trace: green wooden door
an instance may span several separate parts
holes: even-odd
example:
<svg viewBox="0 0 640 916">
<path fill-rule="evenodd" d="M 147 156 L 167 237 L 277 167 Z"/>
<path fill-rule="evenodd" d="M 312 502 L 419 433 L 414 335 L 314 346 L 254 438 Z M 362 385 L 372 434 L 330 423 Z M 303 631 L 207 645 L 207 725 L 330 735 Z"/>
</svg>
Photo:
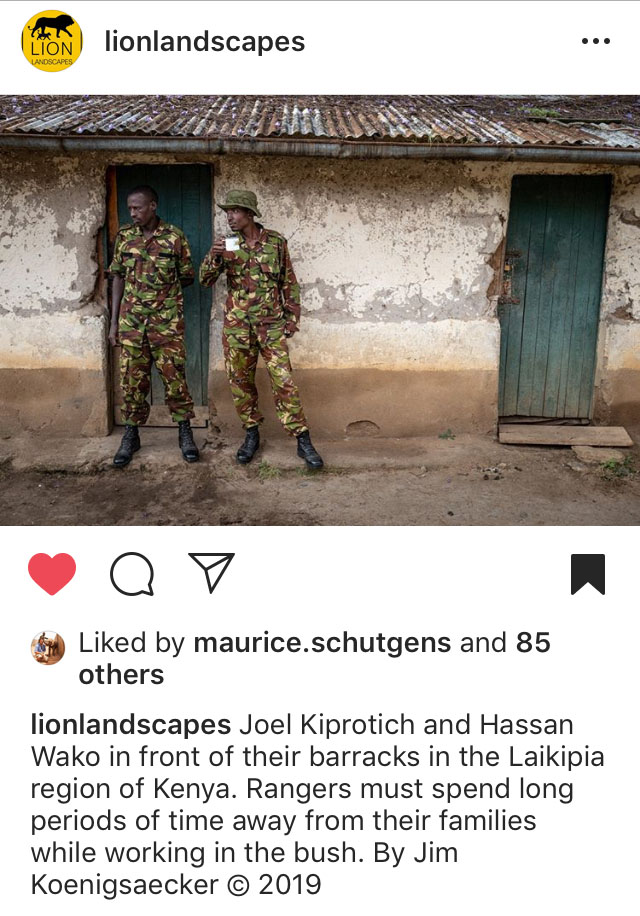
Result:
<svg viewBox="0 0 640 916">
<path fill-rule="evenodd" d="M 158 214 L 161 218 L 183 230 L 190 244 L 196 275 L 196 283 L 184 289 L 185 327 L 188 385 L 196 407 L 196 425 L 203 425 L 206 415 L 209 355 L 209 323 L 211 304 L 210 290 L 202 288 L 197 282 L 198 268 L 212 241 L 211 178 L 210 168 L 205 165 L 138 165 L 118 167 L 116 171 L 118 220 L 120 225 L 131 221 L 126 205 L 128 191 L 137 185 L 148 184 L 156 190 L 159 197 Z M 171 425 L 171 419 L 164 403 L 164 391 L 161 379 L 153 367 L 152 381 L 150 425 Z M 116 422 L 120 422 L 120 411 L 116 409 Z"/>
<path fill-rule="evenodd" d="M 515 416 L 554 418 L 589 418 L 591 413 L 610 184 L 609 176 L 515 176 L 513 180 L 506 248 L 503 295 L 498 308 L 501 330 L 499 412 L 502 417 Z"/>
</svg>

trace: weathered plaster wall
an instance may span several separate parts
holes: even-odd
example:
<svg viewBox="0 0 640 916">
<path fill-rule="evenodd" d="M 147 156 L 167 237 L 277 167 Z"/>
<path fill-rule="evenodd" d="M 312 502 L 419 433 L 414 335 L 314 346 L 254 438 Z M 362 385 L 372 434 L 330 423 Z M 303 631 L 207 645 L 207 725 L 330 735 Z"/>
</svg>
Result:
<svg viewBox="0 0 640 916">
<path fill-rule="evenodd" d="M 258 194 L 264 224 L 285 234 L 303 293 L 303 331 L 292 340 L 292 359 L 297 370 L 311 424 L 326 433 L 343 434 L 350 424 L 366 420 L 383 435 L 415 435 L 457 424 L 459 429 L 489 430 L 494 427 L 497 407 L 497 358 L 499 351 L 499 327 L 486 292 L 494 274 L 489 262 L 502 238 L 505 219 L 496 206 L 495 190 L 478 180 L 478 170 L 457 163 L 384 160 L 356 161 L 309 159 L 230 157 L 221 159 L 215 181 L 215 197 L 221 200 L 230 188 L 252 187 Z M 212 377 L 212 391 L 222 423 L 233 422 L 222 371 Z M 221 371 L 220 308 L 216 309 L 212 342 L 213 365 Z M 225 216 L 218 209 L 215 233 L 227 231 Z M 221 305 L 225 293 L 221 289 L 216 298 Z"/>
<path fill-rule="evenodd" d="M 636 238 L 640 235 L 640 168 L 573 165 L 377 160 L 362 162 L 308 159 L 229 157 L 221 159 L 215 179 L 216 197 L 221 200 L 230 188 L 249 187 L 257 192 L 265 224 L 286 234 L 303 295 L 303 328 L 291 346 L 312 423 L 344 431 L 349 423 L 369 419 L 388 435 L 417 434 L 460 423 L 459 429 L 486 430 L 496 427 L 499 360 L 499 326 L 496 314 L 501 258 L 509 211 L 512 176 L 525 173 L 609 173 L 614 177 L 607 246 L 594 410 L 597 419 L 627 421 L 640 402 L 640 260 Z M 219 332 L 222 291 L 218 291 L 212 342 L 212 393 L 223 423 L 234 422 L 223 375 Z M 227 230 L 223 213 L 216 211 L 216 234 Z"/>
<path fill-rule="evenodd" d="M 502 238 L 504 216 L 496 208 L 495 190 L 478 179 L 478 169 L 458 163 L 385 160 L 358 161 L 278 158 L 229 157 L 221 160 L 216 181 L 216 198 L 221 199 L 231 187 L 255 187 L 263 210 L 263 223 L 286 234 L 301 284 L 305 314 L 321 324 L 424 322 L 446 319 L 467 320 L 490 315 L 485 293 L 493 274 L 487 262 Z M 217 210 L 216 230 L 226 230 L 224 214 Z"/>
<path fill-rule="evenodd" d="M 509 210 L 511 179 L 515 173 L 608 172 L 614 176 L 605 269 L 596 389 L 596 417 L 608 420 L 637 423 L 640 400 L 640 169 L 489 163 L 376 160 L 362 161 L 230 156 L 213 161 L 215 199 L 219 200 L 234 186 L 256 190 L 266 225 L 286 234 L 303 293 L 303 331 L 292 340 L 292 358 L 313 429 L 331 436 L 362 428 L 381 435 L 413 435 L 451 428 L 486 431 L 496 428 L 499 328 L 496 313 L 500 258 Z M 96 234 L 104 221 L 106 168 L 111 164 L 189 162 L 188 156 L 91 154 L 60 156 L 24 152 L 0 157 L 0 393 L 3 427 L 40 429 L 60 433 L 102 434 L 107 431 L 109 398 L 105 305 L 98 277 Z M 212 318 L 211 394 L 222 426 L 238 430 L 222 365 L 220 331 L 225 282 L 219 281 Z M 269 427 L 278 426 L 264 378 L 259 378 Z M 225 216 L 215 209 L 215 234 L 226 231 Z"/>
<path fill-rule="evenodd" d="M 594 382 L 593 417 L 599 422 L 640 424 L 640 168 L 628 166 L 602 166 L 543 164 L 511 164 L 504 166 L 496 163 L 482 167 L 483 176 L 478 179 L 494 186 L 498 195 L 496 205 L 502 214 L 508 216 L 511 180 L 514 174 L 607 174 L 613 176 L 605 253 L 596 372 Z"/>
<path fill-rule="evenodd" d="M 22 153 L 0 155 L 0 382 L 3 430 L 34 429 L 56 434 L 106 434 L 108 426 L 107 365 L 104 304 L 97 293 L 97 233 L 104 220 L 104 168 L 99 156 L 87 155 L 77 157 Z"/>
<path fill-rule="evenodd" d="M 615 169 L 606 250 L 598 365 L 596 383 L 595 416 L 605 421 L 633 425 L 640 425 L 640 168 Z"/>
</svg>

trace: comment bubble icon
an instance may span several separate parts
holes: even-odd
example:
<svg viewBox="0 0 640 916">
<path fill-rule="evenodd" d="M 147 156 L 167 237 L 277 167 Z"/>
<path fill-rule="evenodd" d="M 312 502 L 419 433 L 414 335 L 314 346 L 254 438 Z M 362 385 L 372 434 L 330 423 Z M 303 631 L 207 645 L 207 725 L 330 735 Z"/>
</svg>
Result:
<svg viewBox="0 0 640 916">
<path fill-rule="evenodd" d="M 137 552 L 128 552 L 122 554 L 115 559 L 110 570 L 110 576 L 113 587 L 123 595 L 132 597 L 140 595 L 154 596 L 152 585 L 154 574 L 153 566 L 148 558 Z"/>
</svg>

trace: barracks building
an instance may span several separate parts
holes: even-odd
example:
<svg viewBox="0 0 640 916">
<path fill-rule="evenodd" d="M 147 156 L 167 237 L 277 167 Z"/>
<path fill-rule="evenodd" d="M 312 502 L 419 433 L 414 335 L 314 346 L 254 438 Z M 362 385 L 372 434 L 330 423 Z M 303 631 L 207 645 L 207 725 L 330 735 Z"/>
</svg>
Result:
<svg viewBox="0 0 640 916">
<path fill-rule="evenodd" d="M 633 97 L 488 97 L 5 96 L 0 98 L 0 392 L 3 433 L 29 430 L 55 436 L 103 436 L 119 423 L 117 357 L 108 346 L 108 266 L 118 225 L 128 222 L 126 190 L 141 183 L 154 185 L 160 196 L 158 214 L 187 233 L 197 267 L 215 235 L 228 233 L 224 214 L 214 206 L 236 187 L 256 191 L 265 226 L 285 234 L 302 292 L 302 330 L 291 342 L 292 362 L 312 428 L 318 437 L 423 435 L 446 430 L 493 433 L 501 417 L 564 422 L 634 424 L 640 417 L 640 99 Z M 236 421 L 222 361 L 221 330 L 224 277 L 213 291 L 196 285 L 184 290 L 189 384 L 197 403 L 197 424 L 236 429 Z M 170 425 L 160 382 L 155 378 L 151 423 Z M 278 422 L 270 408 L 267 425 Z"/>
</svg>

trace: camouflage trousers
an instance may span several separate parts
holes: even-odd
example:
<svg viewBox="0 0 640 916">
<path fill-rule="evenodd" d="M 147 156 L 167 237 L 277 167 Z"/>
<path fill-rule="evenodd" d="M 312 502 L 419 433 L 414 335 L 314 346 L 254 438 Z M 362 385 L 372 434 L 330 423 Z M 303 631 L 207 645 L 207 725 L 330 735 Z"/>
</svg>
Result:
<svg viewBox="0 0 640 916">
<path fill-rule="evenodd" d="M 150 408 L 147 398 L 151 387 L 151 369 L 154 362 L 163 382 L 165 391 L 165 400 L 174 422 L 194 418 L 193 403 L 186 381 L 186 357 L 183 332 L 176 328 L 134 327 L 135 322 L 128 321 L 125 316 L 120 322 L 119 335 L 121 345 L 120 374 L 123 402 L 121 410 L 124 423 L 128 425 L 143 425 L 148 419 Z"/>
<path fill-rule="evenodd" d="M 258 354 L 262 356 L 270 378 L 278 418 L 287 432 L 296 437 L 308 429 L 297 386 L 293 380 L 287 342 L 282 324 L 267 326 L 232 328 L 225 328 L 223 332 L 223 347 L 226 369 L 236 410 L 245 428 L 261 424 L 263 417 L 258 407 L 258 394 L 255 382 Z"/>
</svg>

